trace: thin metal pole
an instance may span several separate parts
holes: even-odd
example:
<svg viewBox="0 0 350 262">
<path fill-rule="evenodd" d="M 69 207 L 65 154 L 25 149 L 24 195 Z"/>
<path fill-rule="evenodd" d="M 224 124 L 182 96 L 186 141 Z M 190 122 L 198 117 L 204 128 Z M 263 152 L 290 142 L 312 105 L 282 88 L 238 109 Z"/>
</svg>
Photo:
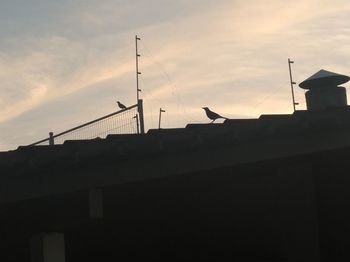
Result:
<svg viewBox="0 0 350 262">
<path fill-rule="evenodd" d="M 140 76 L 141 72 L 139 72 L 139 60 L 140 54 L 138 52 L 138 41 L 141 40 L 136 34 L 135 39 L 136 56 L 136 86 L 137 90 L 136 88 L 137 94 L 137 102 L 139 99 L 139 93 L 141 90 L 139 87 L 139 74 Z"/>
<path fill-rule="evenodd" d="M 49 145 L 54 145 L 54 136 L 53 132 L 49 132 Z"/>
<path fill-rule="evenodd" d="M 160 109 L 159 114 L 159 122 L 158 129 L 162 128 L 161 127 L 161 118 L 162 112 L 164 112 L 166 111 L 161 108 Z"/>
<path fill-rule="evenodd" d="M 295 103 L 294 87 L 294 85 L 297 83 L 293 81 L 292 75 L 291 64 L 295 63 L 293 62 L 295 61 L 292 61 L 288 58 L 289 73 L 290 77 L 291 91 L 292 95 L 293 109 L 294 113 L 296 110 L 296 105 L 300 104 L 296 102 Z"/>
<path fill-rule="evenodd" d="M 145 133 L 144 122 L 143 106 L 143 101 L 144 100 L 140 99 L 138 101 L 138 110 L 139 116 L 140 126 L 140 130 L 141 134 L 144 134 Z"/>
<path fill-rule="evenodd" d="M 141 72 L 139 72 L 139 57 L 141 56 L 138 51 L 138 41 L 142 40 L 136 34 L 135 39 L 136 57 L 136 85 L 138 110 L 140 125 L 140 130 L 141 134 L 145 134 L 144 121 L 143 106 L 143 102 L 140 98 L 139 92 L 141 92 L 141 90 L 139 87 L 139 75 L 141 75 Z"/>
</svg>

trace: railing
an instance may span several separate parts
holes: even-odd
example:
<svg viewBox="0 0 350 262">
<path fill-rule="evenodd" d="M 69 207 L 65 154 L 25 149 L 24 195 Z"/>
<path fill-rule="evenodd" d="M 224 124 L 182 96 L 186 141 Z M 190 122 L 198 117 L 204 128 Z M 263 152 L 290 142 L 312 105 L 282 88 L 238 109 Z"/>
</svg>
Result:
<svg viewBox="0 0 350 262">
<path fill-rule="evenodd" d="M 29 145 L 29 146 L 63 144 L 67 140 L 76 140 L 100 138 L 104 138 L 110 134 L 135 134 L 144 133 L 143 104 L 141 98 L 137 104 L 133 105 L 122 110 L 117 111 L 94 120 L 62 132 L 57 134 L 50 132 L 48 138 L 38 141 Z"/>
</svg>

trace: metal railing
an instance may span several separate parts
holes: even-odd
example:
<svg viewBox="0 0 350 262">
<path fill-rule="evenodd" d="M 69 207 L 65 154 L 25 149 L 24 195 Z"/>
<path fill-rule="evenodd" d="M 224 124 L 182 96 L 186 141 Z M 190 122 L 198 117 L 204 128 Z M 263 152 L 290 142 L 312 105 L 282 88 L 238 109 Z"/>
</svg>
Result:
<svg viewBox="0 0 350 262">
<path fill-rule="evenodd" d="M 67 130 L 56 134 L 52 132 L 49 133 L 49 137 L 31 144 L 28 146 L 63 144 L 67 140 L 79 140 L 86 139 L 103 138 L 110 134 L 135 134 L 144 133 L 143 104 L 142 100 L 140 99 L 137 104 L 133 105 L 121 110 L 112 113 Z"/>
</svg>

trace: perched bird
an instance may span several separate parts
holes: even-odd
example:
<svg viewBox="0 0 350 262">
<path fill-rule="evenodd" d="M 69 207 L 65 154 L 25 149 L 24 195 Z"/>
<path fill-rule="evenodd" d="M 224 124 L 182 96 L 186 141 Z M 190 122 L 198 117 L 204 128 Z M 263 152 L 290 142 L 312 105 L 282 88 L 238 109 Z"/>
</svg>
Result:
<svg viewBox="0 0 350 262">
<path fill-rule="evenodd" d="M 117 102 L 117 103 L 120 109 L 123 109 L 121 110 L 128 108 L 126 106 L 118 101 Z"/>
<path fill-rule="evenodd" d="M 216 113 L 212 111 L 207 107 L 203 107 L 203 108 L 205 111 L 208 118 L 212 120 L 212 122 L 210 123 L 212 123 L 216 120 L 221 118 L 224 119 L 228 119 L 225 117 L 223 117 Z"/>
</svg>

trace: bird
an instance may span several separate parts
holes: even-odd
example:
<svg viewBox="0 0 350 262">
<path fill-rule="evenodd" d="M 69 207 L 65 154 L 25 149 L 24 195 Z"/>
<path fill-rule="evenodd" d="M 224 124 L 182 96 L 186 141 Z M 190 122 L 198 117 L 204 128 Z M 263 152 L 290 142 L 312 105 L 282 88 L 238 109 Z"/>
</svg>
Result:
<svg viewBox="0 0 350 262">
<path fill-rule="evenodd" d="M 117 102 L 117 103 L 119 107 L 119 108 L 123 110 L 127 108 L 126 106 L 118 101 Z"/>
<path fill-rule="evenodd" d="M 221 118 L 223 119 L 227 119 L 226 117 L 222 117 L 222 116 L 212 111 L 207 107 L 203 107 L 202 109 L 204 109 L 206 114 L 208 118 L 212 120 L 212 122 L 210 123 L 212 123 L 216 120 Z"/>
</svg>

